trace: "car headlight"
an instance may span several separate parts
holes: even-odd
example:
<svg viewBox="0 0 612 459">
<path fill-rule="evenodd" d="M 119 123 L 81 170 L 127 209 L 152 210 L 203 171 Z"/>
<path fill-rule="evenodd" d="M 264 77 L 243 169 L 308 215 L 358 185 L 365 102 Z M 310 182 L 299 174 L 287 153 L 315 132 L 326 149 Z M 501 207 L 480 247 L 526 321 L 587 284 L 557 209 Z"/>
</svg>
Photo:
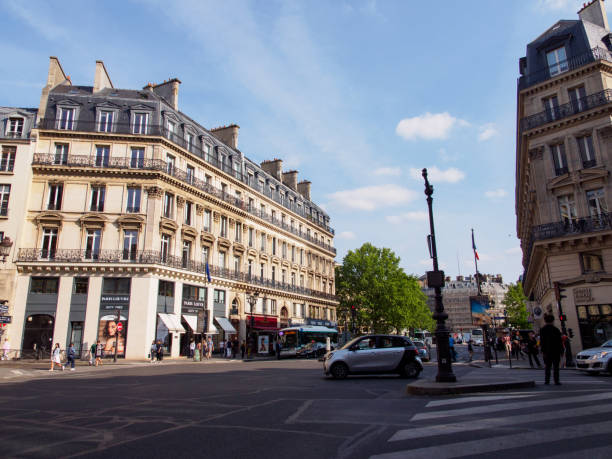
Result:
<svg viewBox="0 0 612 459">
<path fill-rule="evenodd" d="M 610 353 L 609 351 L 604 351 L 600 352 L 591 356 L 591 359 L 599 359 L 604 357 Z"/>
</svg>

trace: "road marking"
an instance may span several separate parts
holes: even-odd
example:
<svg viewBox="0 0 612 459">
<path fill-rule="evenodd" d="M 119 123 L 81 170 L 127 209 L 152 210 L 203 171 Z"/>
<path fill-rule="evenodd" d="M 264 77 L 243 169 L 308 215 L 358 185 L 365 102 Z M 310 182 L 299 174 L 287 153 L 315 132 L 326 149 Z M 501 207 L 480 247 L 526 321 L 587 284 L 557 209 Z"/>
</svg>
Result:
<svg viewBox="0 0 612 459">
<path fill-rule="evenodd" d="M 285 420 L 285 424 L 292 424 L 298 422 L 299 417 L 314 403 L 314 400 L 306 400 L 295 413 L 290 416 Z"/>
<path fill-rule="evenodd" d="M 492 453 L 507 449 L 514 448 L 518 445 L 522 447 L 547 443 L 593 435 L 612 434 L 612 421 L 603 422 L 562 427 L 556 427 L 552 429 L 540 430 L 536 432 L 531 431 L 523 433 L 504 436 L 489 437 L 485 440 L 480 439 L 409 450 L 400 451 L 372 456 L 369 459 L 404 459 L 408 457 L 412 459 L 447 459 L 464 456 L 474 456 L 478 454 Z"/>
<path fill-rule="evenodd" d="M 429 402 L 425 407 L 433 407 L 447 405 L 451 405 L 471 402 L 486 401 L 501 400 L 519 398 L 531 397 L 534 395 L 526 395 L 523 394 L 519 395 L 513 395 L 509 396 L 507 395 L 485 396 L 472 396 L 468 397 L 442 400 Z"/>
<path fill-rule="evenodd" d="M 469 423 L 463 422 L 444 424 L 439 424 L 410 429 L 399 430 L 387 441 L 391 442 L 398 441 L 465 432 L 507 426 L 515 427 L 525 423 L 562 419 L 606 413 L 612 412 L 612 401 L 606 405 L 602 405 L 582 407 L 574 409 L 568 409 L 499 418 L 480 419 L 470 420 Z"/>
<path fill-rule="evenodd" d="M 23 375 L 24 373 L 22 371 L 13 369 L 12 371 L 11 369 L 11 372 L 17 375 Z"/>
<path fill-rule="evenodd" d="M 574 403 L 594 401 L 600 401 L 604 399 L 612 399 L 612 392 L 610 393 L 603 393 L 573 397 L 559 398 L 553 398 L 542 400 L 518 402 L 514 403 L 490 405 L 466 408 L 449 411 L 436 411 L 417 414 L 411 418 L 411 421 L 442 418 L 443 417 L 466 415 L 485 413 L 490 413 L 498 411 L 512 410 L 552 405 L 559 405 L 569 403 Z"/>
</svg>

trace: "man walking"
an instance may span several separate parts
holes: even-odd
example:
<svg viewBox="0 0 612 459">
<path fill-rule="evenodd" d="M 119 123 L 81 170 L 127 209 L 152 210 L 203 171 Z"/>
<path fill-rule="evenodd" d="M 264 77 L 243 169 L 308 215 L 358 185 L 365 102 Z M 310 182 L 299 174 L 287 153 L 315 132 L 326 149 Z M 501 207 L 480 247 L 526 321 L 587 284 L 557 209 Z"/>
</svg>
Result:
<svg viewBox="0 0 612 459">
<path fill-rule="evenodd" d="M 529 332 L 529 336 L 528 336 L 526 345 L 528 357 L 531 368 L 534 368 L 533 360 L 534 360 L 538 368 L 542 368 L 538 358 L 538 345 L 535 336 L 534 332 Z"/>
<path fill-rule="evenodd" d="M 560 330 L 553 325 L 554 319 L 552 315 L 548 314 L 543 317 L 546 324 L 540 331 L 541 343 L 541 348 L 545 365 L 545 384 L 549 384 L 551 368 L 552 366 L 554 380 L 556 385 L 560 385 L 559 376 L 559 367 L 562 350 L 562 339 Z"/>
<path fill-rule="evenodd" d="M 455 350 L 455 343 L 454 339 L 452 335 L 449 335 L 449 346 L 451 358 L 453 362 L 456 362 L 457 358 L 457 354 Z"/>
<path fill-rule="evenodd" d="M 71 342 L 66 352 L 67 356 L 67 360 L 66 365 L 70 364 L 70 371 L 75 371 L 75 362 L 76 352 L 74 347 L 74 343 Z"/>
</svg>

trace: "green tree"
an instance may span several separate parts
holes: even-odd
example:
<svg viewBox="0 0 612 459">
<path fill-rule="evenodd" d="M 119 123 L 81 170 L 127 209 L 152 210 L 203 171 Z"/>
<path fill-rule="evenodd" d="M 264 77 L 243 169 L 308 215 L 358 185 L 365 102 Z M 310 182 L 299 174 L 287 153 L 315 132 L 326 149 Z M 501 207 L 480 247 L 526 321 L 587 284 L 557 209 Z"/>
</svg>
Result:
<svg viewBox="0 0 612 459">
<path fill-rule="evenodd" d="M 359 248 L 353 251 L 349 251 L 343 260 L 343 264 L 336 268 L 336 295 L 340 303 L 338 316 L 345 316 L 350 322 L 352 305 L 357 307 L 357 326 L 378 333 L 398 332 L 407 328 L 431 329 L 433 325 L 431 314 L 426 304 L 426 297 L 421 290 L 416 277 L 407 275 L 399 265 L 400 259 L 388 248 L 378 248 L 369 243 L 365 243 Z"/>
<path fill-rule="evenodd" d="M 502 302 L 506 308 L 507 322 L 510 326 L 521 329 L 530 328 L 531 326 L 528 320 L 529 315 L 526 308 L 526 301 L 527 299 L 524 293 L 522 283 L 518 282 L 517 284 L 511 284 Z"/>
</svg>

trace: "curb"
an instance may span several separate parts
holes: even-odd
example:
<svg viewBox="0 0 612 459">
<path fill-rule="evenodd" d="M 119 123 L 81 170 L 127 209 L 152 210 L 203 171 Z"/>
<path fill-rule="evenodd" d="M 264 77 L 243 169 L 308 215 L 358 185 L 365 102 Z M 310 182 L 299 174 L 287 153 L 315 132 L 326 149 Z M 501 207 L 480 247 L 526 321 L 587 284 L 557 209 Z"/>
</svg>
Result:
<svg viewBox="0 0 612 459">
<path fill-rule="evenodd" d="M 475 383 L 471 384 L 451 383 L 437 383 L 433 381 L 425 381 L 412 383 L 407 385 L 407 395 L 448 395 L 497 391 L 521 388 L 531 388 L 536 386 L 535 381 L 510 381 L 495 383 Z"/>
</svg>

